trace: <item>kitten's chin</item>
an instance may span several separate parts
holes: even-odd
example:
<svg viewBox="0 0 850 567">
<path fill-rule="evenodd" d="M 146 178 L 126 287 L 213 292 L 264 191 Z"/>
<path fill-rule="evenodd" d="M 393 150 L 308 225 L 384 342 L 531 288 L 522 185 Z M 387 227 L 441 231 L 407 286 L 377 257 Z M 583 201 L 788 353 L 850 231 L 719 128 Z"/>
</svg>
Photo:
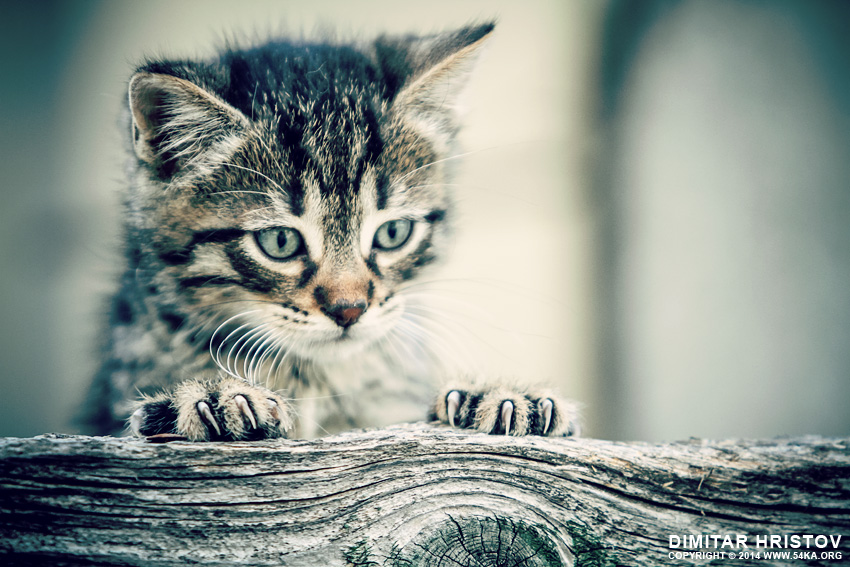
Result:
<svg viewBox="0 0 850 567">
<path fill-rule="evenodd" d="M 347 332 L 330 337 L 325 340 L 311 342 L 309 347 L 302 352 L 294 352 L 301 358 L 318 362 L 331 362 L 346 359 L 360 354 L 376 343 L 384 335 L 362 332 Z"/>
</svg>

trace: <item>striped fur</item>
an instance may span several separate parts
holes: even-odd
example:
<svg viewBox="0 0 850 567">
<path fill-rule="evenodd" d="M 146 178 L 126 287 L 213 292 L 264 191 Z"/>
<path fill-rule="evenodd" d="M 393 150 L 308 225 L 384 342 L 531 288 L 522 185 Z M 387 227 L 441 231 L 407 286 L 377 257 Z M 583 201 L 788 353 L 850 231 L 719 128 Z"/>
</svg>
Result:
<svg viewBox="0 0 850 567">
<path fill-rule="evenodd" d="M 432 391 L 428 369 L 395 331 L 406 314 L 404 287 L 444 254 L 452 212 L 445 162 L 452 154 L 458 125 L 454 101 L 493 25 L 488 24 L 430 37 L 381 38 L 364 45 L 274 42 L 250 49 L 227 48 L 210 61 L 150 61 L 140 67 L 129 82 L 129 99 L 132 157 L 129 169 L 130 186 L 125 202 L 126 268 L 113 302 L 103 366 L 94 383 L 87 410 L 96 433 L 120 432 L 141 394 L 162 420 L 196 401 L 195 390 L 230 392 L 232 384 L 205 387 L 224 375 L 281 393 L 259 414 L 270 420 L 269 432 L 285 422 L 271 416 L 289 399 L 297 421 L 289 433 L 302 435 L 424 417 Z M 281 260 L 265 249 L 258 234 L 281 227 L 298 231 L 301 253 Z M 409 239 L 393 249 L 378 247 L 375 236 L 385 222 L 412 221 Z M 234 406 L 210 407 L 211 414 L 234 420 Z M 253 406 L 267 402 L 253 389 L 239 403 Z M 200 439 L 204 421 L 195 416 L 188 427 Z M 167 405 L 161 392 L 175 389 L 179 392 Z"/>
</svg>

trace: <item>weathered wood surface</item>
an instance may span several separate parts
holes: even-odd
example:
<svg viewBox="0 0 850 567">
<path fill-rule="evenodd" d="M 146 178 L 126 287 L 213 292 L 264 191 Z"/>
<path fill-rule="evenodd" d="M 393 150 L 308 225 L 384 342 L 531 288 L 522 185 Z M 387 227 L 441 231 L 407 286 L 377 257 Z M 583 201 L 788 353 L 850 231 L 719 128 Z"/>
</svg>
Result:
<svg viewBox="0 0 850 567">
<path fill-rule="evenodd" d="M 422 423 L 373 431 L 347 433 L 320 440 L 192 444 L 187 442 L 153 444 L 134 439 L 49 436 L 0 440 L 0 554 L 0 564 L 102 565 L 170 565 L 174 564 L 331 566 L 650 565 L 835 565 L 847 563 L 850 534 L 850 439 L 803 438 L 765 441 L 688 442 L 671 444 L 618 443 L 588 439 L 509 438 L 481 435 Z M 671 534 L 746 534 L 752 543 L 757 535 L 840 534 L 842 560 L 703 559 L 671 557 Z"/>
</svg>

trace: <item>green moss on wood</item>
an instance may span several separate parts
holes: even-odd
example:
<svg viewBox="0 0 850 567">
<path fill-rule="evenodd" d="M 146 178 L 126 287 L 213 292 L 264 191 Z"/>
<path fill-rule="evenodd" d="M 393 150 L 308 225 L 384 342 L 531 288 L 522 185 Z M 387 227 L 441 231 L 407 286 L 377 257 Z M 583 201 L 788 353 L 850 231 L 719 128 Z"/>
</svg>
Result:
<svg viewBox="0 0 850 567">
<path fill-rule="evenodd" d="M 576 523 L 567 523 L 567 531 L 572 539 L 572 550 L 575 557 L 575 567 L 616 567 L 616 563 L 608 557 L 606 552 L 607 548 L 599 537 L 596 536 L 584 525 Z"/>
</svg>

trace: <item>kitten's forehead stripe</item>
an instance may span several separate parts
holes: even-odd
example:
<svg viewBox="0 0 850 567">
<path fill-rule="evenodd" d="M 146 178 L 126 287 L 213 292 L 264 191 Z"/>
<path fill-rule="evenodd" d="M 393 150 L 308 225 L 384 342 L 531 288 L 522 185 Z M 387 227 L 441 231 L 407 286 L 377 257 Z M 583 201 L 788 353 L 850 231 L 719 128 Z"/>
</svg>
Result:
<svg viewBox="0 0 850 567">
<path fill-rule="evenodd" d="M 255 120 L 266 120 L 276 128 L 275 150 L 288 175 L 285 183 L 293 213 L 299 216 L 303 213 L 304 188 L 300 184 L 304 176 L 311 175 L 318 180 L 323 194 L 338 192 L 348 195 L 358 190 L 364 172 L 382 151 L 379 123 L 382 104 L 390 94 L 382 81 L 381 71 L 369 57 L 349 47 L 334 47 L 318 45 L 297 45 L 284 42 L 277 42 L 243 52 L 233 51 L 226 54 L 220 62 L 230 68 L 230 87 L 220 94 L 232 105 Z"/>
<path fill-rule="evenodd" d="M 302 144 L 303 130 L 291 125 L 288 120 L 284 120 L 279 116 L 275 118 L 278 123 L 278 132 L 274 140 L 276 153 L 275 158 L 278 168 L 288 173 L 285 188 L 293 214 L 299 216 L 304 215 L 304 197 L 305 189 L 301 179 L 308 167 L 309 161 L 309 154 Z"/>
<path fill-rule="evenodd" d="M 388 199 L 388 181 L 386 175 L 381 175 L 378 179 L 375 186 L 376 192 L 376 206 L 378 210 L 382 210 L 386 208 Z"/>
</svg>

